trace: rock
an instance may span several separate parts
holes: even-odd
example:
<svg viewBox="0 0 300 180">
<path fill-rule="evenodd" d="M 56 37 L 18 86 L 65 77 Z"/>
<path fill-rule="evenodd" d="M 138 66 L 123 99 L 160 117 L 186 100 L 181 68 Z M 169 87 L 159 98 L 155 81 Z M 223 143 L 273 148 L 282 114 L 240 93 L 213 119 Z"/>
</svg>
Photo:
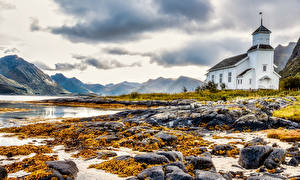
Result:
<svg viewBox="0 0 300 180">
<path fill-rule="evenodd" d="M 76 177 L 79 170 L 78 169 L 76 165 L 73 161 L 67 160 L 63 161 L 49 161 L 45 163 L 49 166 L 48 167 L 56 170 L 63 175 L 73 175 L 71 176 Z"/>
<path fill-rule="evenodd" d="M 171 161 L 177 161 L 177 160 L 181 161 L 183 160 L 183 156 L 181 152 L 173 151 L 160 151 L 156 153 L 156 154 L 165 156 L 166 157 Z"/>
<path fill-rule="evenodd" d="M 288 165 L 296 167 L 300 164 L 299 163 L 295 157 L 292 157 L 290 161 L 289 160 Z"/>
<path fill-rule="evenodd" d="M 230 145 L 226 144 L 222 144 L 224 145 L 218 145 L 214 146 L 213 151 L 212 149 L 212 154 L 217 155 L 221 154 L 217 152 L 220 151 L 226 151 L 224 152 L 234 149 L 234 147 Z M 225 154 L 226 156 L 226 153 Z"/>
<path fill-rule="evenodd" d="M 164 166 L 165 168 L 169 166 L 175 166 L 179 168 L 185 172 L 187 172 L 184 164 L 182 163 L 184 162 L 178 161 L 176 162 L 170 163 Z"/>
<path fill-rule="evenodd" d="M 0 180 L 2 180 L 6 179 L 6 178 L 8 174 L 8 173 L 6 169 L 4 167 L 0 166 Z"/>
<path fill-rule="evenodd" d="M 96 140 L 104 140 L 108 143 L 111 143 L 113 141 L 119 140 L 120 138 L 114 134 L 110 134 L 112 135 L 105 135 L 97 137 Z"/>
<path fill-rule="evenodd" d="M 153 164 L 158 164 L 169 163 L 169 162 L 168 158 L 162 155 L 160 155 L 152 153 L 147 153 L 149 154 L 136 155 L 134 158 L 135 161 L 140 163 Z"/>
<path fill-rule="evenodd" d="M 113 157 L 117 156 L 117 153 L 110 151 L 101 151 L 103 152 L 99 152 L 97 153 L 98 159 L 103 159 L 111 157 Z"/>
<path fill-rule="evenodd" d="M 238 119 L 233 125 L 234 129 L 237 130 L 241 131 L 250 129 L 250 130 L 254 131 L 255 130 L 259 130 L 266 129 L 266 123 L 264 121 L 260 121 L 254 114 L 249 114 L 244 116 L 243 116 Z"/>
<path fill-rule="evenodd" d="M 263 138 L 255 138 L 245 143 L 244 147 L 247 147 L 261 145 L 265 145 L 268 143 L 266 142 L 265 142 Z"/>
<path fill-rule="evenodd" d="M 161 132 L 155 135 L 154 136 L 159 138 L 163 140 L 165 142 L 170 143 L 177 140 L 177 136 L 168 134 L 169 133 Z"/>
<path fill-rule="evenodd" d="M 242 148 L 240 152 L 240 155 L 238 163 L 243 167 L 247 169 L 255 169 L 260 167 L 261 166 L 272 151 L 272 148 L 269 146 L 252 146 L 250 147 Z"/>
<path fill-rule="evenodd" d="M 131 158 L 131 156 L 127 155 L 121 155 L 123 156 L 119 156 L 113 159 L 117 160 L 127 160 Z"/>
<path fill-rule="evenodd" d="M 166 180 L 193 180 L 192 176 L 186 173 L 176 166 L 167 166 L 165 169 L 166 176 Z"/>
<path fill-rule="evenodd" d="M 247 180 L 283 180 L 287 178 L 280 177 L 282 176 L 267 174 L 265 174 L 261 176 L 255 175 L 248 177 Z"/>
<path fill-rule="evenodd" d="M 223 176 L 217 173 L 216 173 L 209 171 L 196 170 L 195 173 L 195 180 L 226 180 Z"/>
<path fill-rule="evenodd" d="M 264 166 L 268 169 L 274 169 L 279 166 L 282 162 L 284 162 L 286 154 L 286 151 L 282 149 L 274 149 L 265 161 L 264 164 Z"/>
<path fill-rule="evenodd" d="M 209 157 L 192 157 L 188 164 L 192 164 L 194 168 L 194 170 L 210 170 L 210 169 L 215 171 L 216 170 L 211 158 Z"/>
<path fill-rule="evenodd" d="M 146 169 L 139 174 L 138 174 L 137 178 L 140 180 L 164 180 L 164 172 L 162 168 L 162 166 L 156 166 Z"/>
</svg>

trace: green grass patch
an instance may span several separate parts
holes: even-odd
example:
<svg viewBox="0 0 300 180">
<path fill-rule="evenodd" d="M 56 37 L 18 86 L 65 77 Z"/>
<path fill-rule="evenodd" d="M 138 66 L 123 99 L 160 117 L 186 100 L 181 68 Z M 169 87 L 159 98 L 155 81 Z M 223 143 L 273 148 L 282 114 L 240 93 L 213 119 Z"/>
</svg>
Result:
<svg viewBox="0 0 300 180">
<path fill-rule="evenodd" d="M 153 100 L 165 100 L 167 101 L 183 99 L 194 99 L 198 101 L 210 101 L 227 100 L 231 100 L 237 98 L 252 98 L 267 97 L 271 97 L 296 96 L 300 96 L 300 91 L 289 91 L 267 90 L 250 91 L 238 90 L 226 90 L 213 92 L 206 90 L 205 91 L 193 92 L 179 93 L 175 94 L 159 93 L 143 94 L 137 93 L 135 92 L 127 95 L 115 96 L 109 96 L 109 98 L 112 98 L 118 100 L 138 101 Z"/>
<path fill-rule="evenodd" d="M 297 101 L 292 104 L 294 105 L 291 105 L 285 108 L 283 108 L 279 110 L 273 112 L 273 116 L 282 118 L 291 120 L 295 121 L 300 122 L 300 96 L 296 97 Z"/>
</svg>

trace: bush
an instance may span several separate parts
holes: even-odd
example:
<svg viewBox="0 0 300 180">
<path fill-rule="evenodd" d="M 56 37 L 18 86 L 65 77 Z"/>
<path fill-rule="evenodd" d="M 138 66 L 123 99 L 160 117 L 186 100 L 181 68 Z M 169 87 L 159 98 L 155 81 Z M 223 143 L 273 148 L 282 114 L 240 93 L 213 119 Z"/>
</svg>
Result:
<svg viewBox="0 0 300 180">
<path fill-rule="evenodd" d="M 129 98 L 131 99 L 135 99 L 139 97 L 140 94 L 137 92 L 133 92 L 129 94 Z"/>
<path fill-rule="evenodd" d="M 300 90 L 300 75 L 296 76 L 291 76 L 286 78 L 281 81 L 281 87 L 286 90 Z"/>
<path fill-rule="evenodd" d="M 202 90 L 209 90 L 211 92 L 216 92 L 217 90 L 217 86 L 219 86 L 215 83 L 211 81 L 207 82 L 209 83 L 205 83 L 202 87 Z"/>
</svg>

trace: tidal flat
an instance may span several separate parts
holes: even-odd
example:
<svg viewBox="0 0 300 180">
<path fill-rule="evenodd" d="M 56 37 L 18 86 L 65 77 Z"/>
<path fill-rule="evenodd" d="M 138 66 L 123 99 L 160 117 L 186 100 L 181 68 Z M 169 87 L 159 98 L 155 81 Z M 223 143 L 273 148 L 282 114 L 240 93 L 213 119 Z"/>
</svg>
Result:
<svg viewBox="0 0 300 180">
<path fill-rule="evenodd" d="M 300 155 L 299 149 L 300 127 L 298 120 L 273 116 L 277 112 L 294 105 L 299 102 L 293 97 L 286 97 L 239 99 L 227 101 L 204 101 L 200 102 L 193 100 L 159 101 L 122 101 L 89 97 L 74 97 L 76 98 L 43 100 L 30 103 L 37 104 L 50 103 L 54 105 L 65 106 L 78 103 L 82 106 L 86 104 L 96 105 L 100 104 L 115 113 L 90 117 L 62 118 L 56 121 L 47 119 L 24 125 L 8 126 L 1 129 L 0 165 L 7 170 L 9 179 L 16 179 L 20 178 L 29 179 L 127 179 L 203 179 L 207 178 L 220 179 L 295 179 L 299 177 L 300 173 L 298 164 Z M 117 106 L 113 104 L 122 104 Z"/>
</svg>

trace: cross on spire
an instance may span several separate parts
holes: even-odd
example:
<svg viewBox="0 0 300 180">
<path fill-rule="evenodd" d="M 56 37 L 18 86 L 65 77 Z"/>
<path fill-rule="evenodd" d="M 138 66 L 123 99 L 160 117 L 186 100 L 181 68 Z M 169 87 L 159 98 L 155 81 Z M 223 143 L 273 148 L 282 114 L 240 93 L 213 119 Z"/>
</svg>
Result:
<svg viewBox="0 0 300 180">
<path fill-rule="evenodd" d="M 261 17 L 261 27 L 263 24 L 263 13 L 261 11 L 259 14 Z"/>
</svg>

